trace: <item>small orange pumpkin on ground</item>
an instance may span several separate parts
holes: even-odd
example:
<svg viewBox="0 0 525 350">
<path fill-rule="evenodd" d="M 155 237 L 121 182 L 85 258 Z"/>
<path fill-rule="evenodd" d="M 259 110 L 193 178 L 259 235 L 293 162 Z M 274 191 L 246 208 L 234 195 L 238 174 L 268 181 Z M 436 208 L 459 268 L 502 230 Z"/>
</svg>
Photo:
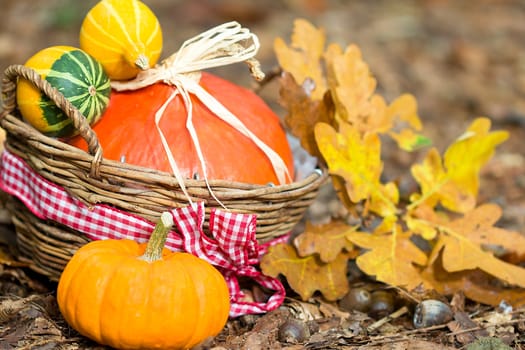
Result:
<svg viewBox="0 0 525 350">
<path fill-rule="evenodd" d="M 126 163 L 142 166 L 162 171 L 172 172 L 155 125 L 155 113 L 176 88 L 162 83 L 155 84 L 138 90 L 122 92 L 113 91 L 109 105 L 101 119 L 93 128 L 97 135 L 102 146 L 104 158 L 115 160 L 124 159 Z M 220 119 L 198 100 L 192 96 L 193 110 L 193 121 L 206 163 L 208 179 L 220 179 L 255 184 L 279 183 L 270 161 L 254 142 Z M 278 154 L 282 158 L 288 169 L 291 180 L 294 176 L 293 157 L 286 135 L 278 117 L 261 98 L 251 91 L 204 71 L 199 84 L 235 115 L 257 136 Z M 167 106 L 160 124 L 170 146 L 178 167 L 185 178 L 204 178 L 191 138 L 185 126 L 187 113 L 182 97 L 178 96 Z M 67 142 L 85 150 L 87 146 L 83 139 L 77 137 Z"/>
<path fill-rule="evenodd" d="M 83 335 L 99 343 L 121 349 L 189 349 L 209 337 L 217 335 L 225 325 L 229 314 L 229 292 L 224 278 L 211 264 L 188 253 L 172 252 L 164 248 L 167 233 L 173 224 L 171 213 L 163 213 L 148 243 L 140 244 L 131 240 L 107 240 L 93 241 L 81 247 L 67 264 L 60 278 L 57 291 L 57 300 L 60 310 L 68 324 Z"/>
</svg>

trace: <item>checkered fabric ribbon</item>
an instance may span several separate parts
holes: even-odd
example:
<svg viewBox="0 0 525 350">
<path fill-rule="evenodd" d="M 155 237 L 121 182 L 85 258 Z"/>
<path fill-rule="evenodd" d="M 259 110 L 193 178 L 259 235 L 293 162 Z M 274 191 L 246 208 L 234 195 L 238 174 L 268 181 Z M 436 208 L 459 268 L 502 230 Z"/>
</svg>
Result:
<svg viewBox="0 0 525 350">
<path fill-rule="evenodd" d="M 285 296 L 285 290 L 279 280 L 263 275 L 255 266 L 259 261 L 260 255 L 265 253 L 269 245 L 284 241 L 287 237 L 281 237 L 265 245 L 259 245 L 256 239 L 256 215 L 231 213 L 217 209 L 211 211 L 209 223 L 211 238 L 203 233 L 204 214 L 204 204 L 200 202 L 185 207 L 171 210 L 178 232 L 170 231 L 165 246 L 172 251 L 185 251 L 205 260 L 218 268 L 225 278 L 229 287 L 231 303 L 230 316 L 235 317 L 242 315 L 268 312 L 281 305 Z M 40 176 L 21 159 L 5 150 L 1 156 L 0 179 L 0 187 L 3 191 L 20 199 L 32 213 L 41 219 L 54 221 L 84 233 L 90 240 L 111 239 L 131 239 L 141 243 L 147 241 L 155 225 L 139 217 L 103 204 L 99 204 L 89 207 L 79 200 L 69 194 L 62 188 Z M 245 302 L 246 295 L 239 286 L 238 277 L 248 277 L 264 287 L 275 292 L 267 302 Z"/>
</svg>

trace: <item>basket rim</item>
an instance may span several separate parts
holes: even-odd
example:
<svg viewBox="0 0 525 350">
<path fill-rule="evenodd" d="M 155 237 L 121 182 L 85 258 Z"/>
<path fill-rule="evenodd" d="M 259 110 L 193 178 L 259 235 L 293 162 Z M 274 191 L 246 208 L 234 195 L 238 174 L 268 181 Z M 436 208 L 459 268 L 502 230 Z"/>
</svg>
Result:
<svg viewBox="0 0 525 350">
<path fill-rule="evenodd" d="M 38 143 L 40 148 L 55 154 L 63 154 L 76 159 L 72 160 L 76 165 L 87 169 L 92 165 L 96 157 L 83 150 L 54 138 L 44 135 L 33 127 L 14 115 L 10 113 L 2 116 L 0 120 L 0 124 L 7 133 L 5 148 L 13 153 L 18 154 L 12 149 L 13 136 L 20 136 L 32 143 Z M 313 183 L 324 181 L 328 176 L 327 170 L 318 166 L 311 174 L 302 179 L 285 184 L 255 184 L 219 179 L 211 179 L 207 181 L 216 194 L 228 192 L 228 190 L 234 188 L 240 191 L 252 192 L 246 195 L 268 194 L 289 191 L 298 190 Z M 99 172 L 116 176 L 125 173 L 126 177 L 133 178 L 135 174 L 139 177 L 146 175 L 151 179 L 153 183 L 166 184 L 176 188 L 179 184 L 173 174 L 149 168 L 104 158 L 101 151 L 99 163 Z M 184 179 L 184 183 L 187 188 L 201 188 L 206 187 L 206 180 Z"/>
<path fill-rule="evenodd" d="M 181 187 L 173 174 L 150 168 L 103 158 L 103 151 L 96 134 L 79 111 L 56 89 L 31 68 L 21 65 L 11 65 L 5 70 L 2 88 L 3 97 L 2 102 L 2 110 L 0 114 L 0 124 L 7 132 L 6 143 L 6 149 L 13 150 L 11 146 L 12 135 L 17 135 L 30 142 L 38 144 L 41 151 L 65 156 L 81 168 L 90 169 L 90 175 L 95 178 L 99 178 L 101 173 L 117 175 L 125 173 L 126 177 L 133 178 L 134 173 L 140 177 L 147 175 L 153 183 L 165 184 L 171 187 Z M 27 79 L 40 89 L 60 107 L 65 111 L 67 116 L 71 118 L 81 135 L 89 145 L 96 144 L 85 151 L 60 140 L 43 134 L 28 123 L 24 122 L 21 116 L 16 116 L 16 87 L 19 76 Z M 210 186 L 220 199 L 222 194 L 227 193 L 232 189 L 247 193 L 236 198 L 264 195 L 270 195 L 274 193 L 299 191 L 316 183 L 316 187 L 327 179 L 328 173 L 326 168 L 318 166 L 311 174 L 302 179 L 283 184 L 254 184 L 222 179 L 208 179 L 208 183 L 204 180 L 186 178 L 183 185 L 189 188 L 201 188 Z"/>
</svg>

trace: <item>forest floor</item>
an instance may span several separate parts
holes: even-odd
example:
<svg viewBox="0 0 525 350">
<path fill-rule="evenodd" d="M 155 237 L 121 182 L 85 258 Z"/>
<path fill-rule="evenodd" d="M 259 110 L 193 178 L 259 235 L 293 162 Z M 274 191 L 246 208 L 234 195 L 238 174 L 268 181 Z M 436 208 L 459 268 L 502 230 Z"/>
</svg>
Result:
<svg viewBox="0 0 525 350">
<path fill-rule="evenodd" d="M 358 45 L 378 82 L 378 91 L 389 101 L 406 92 L 416 96 L 425 133 L 441 151 L 460 134 L 475 117 L 486 116 L 492 120 L 493 129 L 508 130 L 510 138 L 498 148 L 494 157 L 482 170 L 479 202 L 497 202 L 503 209 L 503 216 L 498 225 L 525 234 L 525 2 L 518 0 L 484 0 L 472 1 L 422 0 L 390 1 L 282 0 L 265 3 L 254 1 L 216 0 L 197 1 L 145 0 L 158 16 L 164 31 L 166 55 L 176 51 L 183 41 L 213 26 L 235 19 L 259 36 L 262 45 L 258 56 L 266 72 L 277 66 L 272 41 L 278 36 L 289 42 L 294 19 L 305 18 L 325 30 L 327 40 L 345 46 L 353 43 Z M 346 313 L 316 297 L 307 303 L 301 303 L 291 295 L 286 307 L 266 315 L 241 317 L 230 321 L 219 336 L 202 345 L 201 349 L 355 349 L 445 349 L 449 348 L 494 349 L 525 348 L 525 314 L 516 309 L 513 321 L 500 322 L 489 331 L 475 323 L 471 330 L 445 325 L 422 331 L 413 329 L 410 311 L 389 320 L 380 328 L 368 328 L 378 320 L 357 312 Z M 12 227 L 4 223 L 0 235 L 0 349 L 103 349 L 68 328 L 58 311 L 54 297 L 56 285 L 26 268 L 16 258 L 16 244 Z M 0 70 L 11 64 L 21 64 L 36 51 L 51 45 L 78 45 L 78 32 L 83 15 L 97 1 L 53 0 L 1 0 L 0 5 Z M 313 332 L 299 344 L 286 343 L 278 337 L 278 329 L 291 312 L 304 316 Z M 392 178 L 404 179 L 409 176 L 409 167 L 420 154 L 402 153 L 393 148 L 384 150 L 385 172 Z M 241 85 L 254 87 L 244 68 L 237 66 L 213 69 L 215 73 Z M 278 103 L 278 85 L 271 82 L 260 91 L 262 97 L 279 113 L 284 113 Z M 499 311 L 477 304 L 473 309 L 480 316 Z M 496 336 L 489 340 L 469 346 L 475 339 Z"/>
</svg>

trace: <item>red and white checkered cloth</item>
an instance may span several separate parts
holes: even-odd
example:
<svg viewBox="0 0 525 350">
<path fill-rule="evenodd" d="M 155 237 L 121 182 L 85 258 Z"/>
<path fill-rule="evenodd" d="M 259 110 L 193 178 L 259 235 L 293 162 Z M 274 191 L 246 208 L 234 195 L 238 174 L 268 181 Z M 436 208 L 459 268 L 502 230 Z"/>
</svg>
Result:
<svg viewBox="0 0 525 350">
<path fill-rule="evenodd" d="M 247 314 L 264 313 L 275 309 L 282 304 L 285 296 L 285 289 L 279 280 L 263 275 L 255 266 L 270 245 L 286 240 L 286 235 L 264 245 L 259 245 L 256 239 L 256 215 L 232 213 L 216 209 L 211 210 L 209 225 L 212 239 L 203 233 L 204 214 L 204 204 L 200 202 L 181 208 L 171 209 L 179 234 L 172 230 L 168 236 L 166 243 L 167 248 L 174 251 L 185 251 L 205 260 L 218 268 L 225 278 L 229 287 L 231 304 L 230 316 L 235 317 Z M 67 193 L 64 189 L 40 176 L 20 158 L 4 150 L 1 157 L 0 176 L 0 187 L 3 191 L 20 199 L 32 213 L 41 219 L 54 221 L 84 233 L 90 240 L 111 239 L 132 239 L 138 242 L 147 241 L 155 225 L 142 218 L 104 204 L 98 204 L 89 207 L 79 200 Z M 267 302 L 247 302 L 243 300 L 245 296 L 238 283 L 238 277 L 249 277 L 262 286 L 275 292 Z"/>
</svg>

